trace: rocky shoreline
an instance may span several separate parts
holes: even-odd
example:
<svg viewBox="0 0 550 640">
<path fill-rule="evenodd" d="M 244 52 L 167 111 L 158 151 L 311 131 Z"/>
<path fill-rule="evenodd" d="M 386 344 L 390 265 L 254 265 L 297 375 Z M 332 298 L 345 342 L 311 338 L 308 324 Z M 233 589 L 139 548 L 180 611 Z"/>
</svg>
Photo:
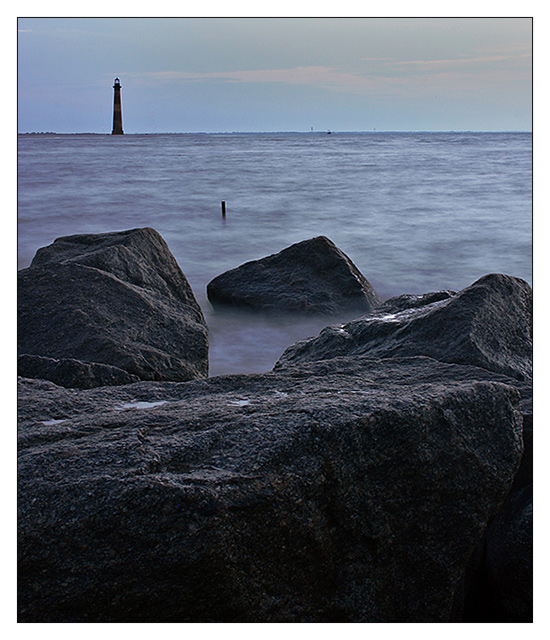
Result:
<svg viewBox="0 0 550 640">
<path fill-rule="evenodd" d="M 346 324 L 328 326 L 318 336 L 290 345 L 270 373 L 208 377 L 208 335 L 202 312 L 185 277 L 159 234 L 151 229 L 62 238 L 39 251 L 29 268 L 19 272 L 19 414 L 18 579 L 19 622 L 532 622 L 532 294 L 528 283 L 510 276 L 490 273 L 460 292 L 445 291 L 381 301 L 351 260 L 326 238 L 315 238 L 217 277 L 207 291 L 213 303 L 275 313 L 331 313 L 354 305 L 360 317 Z"/>
</svg>

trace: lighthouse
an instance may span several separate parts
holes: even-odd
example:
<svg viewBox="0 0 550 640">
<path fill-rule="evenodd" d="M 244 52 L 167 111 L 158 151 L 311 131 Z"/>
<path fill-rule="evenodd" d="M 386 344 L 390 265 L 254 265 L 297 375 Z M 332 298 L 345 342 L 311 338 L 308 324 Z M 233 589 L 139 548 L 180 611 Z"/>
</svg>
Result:
<svg viewBox="0 0 550 640">
<path fill-rule="evenodd" d="M 113 126 L 112 135 L 123 135 L 122 120 L 121 97 L 120 91 L 121 87 L 119 77 L 115 78 L 113 87 L 114 89 L 114 97 L 113 120 Z"/>
</svg>

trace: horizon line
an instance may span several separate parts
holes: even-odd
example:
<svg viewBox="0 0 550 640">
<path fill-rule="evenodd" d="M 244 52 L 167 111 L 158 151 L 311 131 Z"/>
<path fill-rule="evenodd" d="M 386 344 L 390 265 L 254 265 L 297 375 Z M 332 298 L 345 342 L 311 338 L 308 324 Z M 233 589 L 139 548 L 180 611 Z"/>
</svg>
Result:
<svg viewBox="0 0 550 640">
<path fill-rule="evenodd" d="M 532 129 L 501 129 L 497 130 L 475 129 L 440 129 L 436 130 L 416 129 L 397 129 L 379 130 L 375 129 L 369 130 L 340 130 L 320 129 L 311 131 L 299 130 L 244 131 L 174 131 L 152 132 L 125 132 L 124 135 L 228 135 L 239 134 L 243 135 L 248 134 L 302 134 L 306 135 L 315 134 L 341 134 L 352 133 L 367 134 L 390 133 L 533 133 Z M 18 131 L 16 135 L 106 135 L 110 136 L 113 134 L 106 132 L 91 132 L 79 131 L 67 132 L 45 131 Z"/>
</svg>

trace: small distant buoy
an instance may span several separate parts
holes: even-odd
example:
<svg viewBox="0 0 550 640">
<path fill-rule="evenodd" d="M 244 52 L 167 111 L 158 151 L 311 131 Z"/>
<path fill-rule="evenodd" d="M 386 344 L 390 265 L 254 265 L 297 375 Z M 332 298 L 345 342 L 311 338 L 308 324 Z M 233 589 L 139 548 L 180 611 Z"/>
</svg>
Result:
<svg viewBox="0 0 550 640">
<path fill-rule="evenodd" d="M 225 219 L 226 215 L 226 203 L 225 201 L 221 201 L 222 218 Z"/>
</svg>

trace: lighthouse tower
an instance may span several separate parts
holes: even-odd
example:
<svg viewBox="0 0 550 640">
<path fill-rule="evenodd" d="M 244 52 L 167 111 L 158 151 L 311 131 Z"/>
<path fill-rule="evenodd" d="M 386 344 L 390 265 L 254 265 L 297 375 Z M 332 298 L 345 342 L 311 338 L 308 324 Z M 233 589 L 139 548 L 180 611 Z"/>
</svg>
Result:
<svg viewBox="0 0 550 640">
<path fill-rule="evenodd" d="M 120 91 L 121 87 L 119 78 L 115 78 L 113 87 L 114 89 L 114 98 L 113 121 L 113 126 L 112 135 L 123 135 L 122 120 L 121 97 Z"/>
</svg>

